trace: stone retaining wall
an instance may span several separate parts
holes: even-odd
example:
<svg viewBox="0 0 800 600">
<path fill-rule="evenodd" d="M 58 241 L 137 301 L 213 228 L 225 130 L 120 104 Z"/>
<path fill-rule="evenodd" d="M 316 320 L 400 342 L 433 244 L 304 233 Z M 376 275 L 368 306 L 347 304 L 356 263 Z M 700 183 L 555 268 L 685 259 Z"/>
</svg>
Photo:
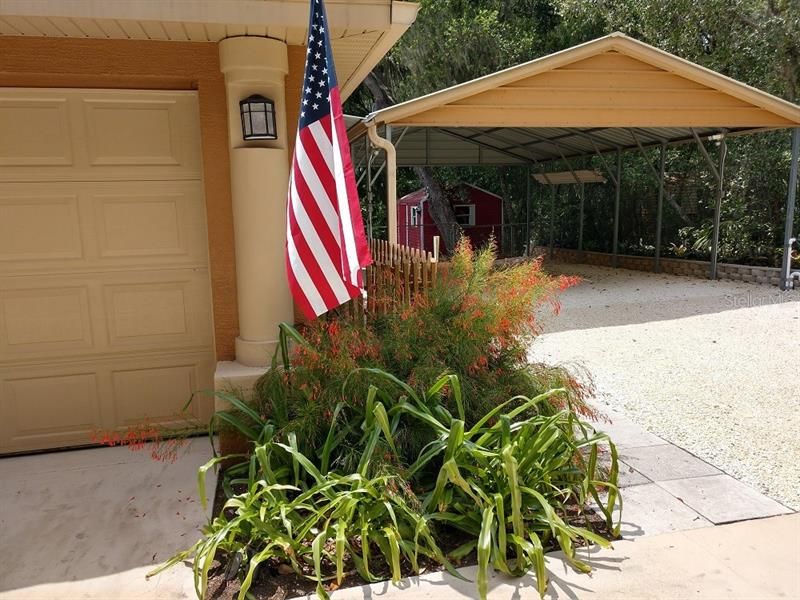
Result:
<svg viewBox="0 0 800 600">
<path fill-rule="evenodd" d="M 779 286 L 781 279 L 780 268 L 718 263 L 718 278 L 722 280 L 730 280 L 769 285 Z M 661 269 L 663 273 L 696 277 L 707 279 L 710 271 L 710 262 L 704 261 L 670 258 L 661 258 Z M 574 249 L 554 248 L 554 260 L 560 262 L 579 263 L 610 267 L 612 263 L 612 255 L 608 253 L 592 252 L 587 251 L 582 253 Z M 632 270 L 647 271 L 653 271 L 654 265 L 654 258 L 650 257 L 626 255 L 618 255 L 618 267 Z M 549 255 L 548 247 L 539 246 L 534 249 L 534 255 L 543 255 L 547 261 Z"/>
</svg>

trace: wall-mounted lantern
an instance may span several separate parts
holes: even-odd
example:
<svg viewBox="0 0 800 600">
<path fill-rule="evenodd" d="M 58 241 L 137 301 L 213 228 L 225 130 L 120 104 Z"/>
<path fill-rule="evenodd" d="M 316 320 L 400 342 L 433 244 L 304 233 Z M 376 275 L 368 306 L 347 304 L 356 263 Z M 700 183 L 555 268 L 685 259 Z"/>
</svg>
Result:
<svg viewBox="0 0 800 600">
<path fill-rule="evenodd" d="M 276 119 L 274 102 L 260 95 L 252 95 L 247 98 L 240 101 L 240 109 L 242 124 L 243 140 L 273 140 L 277 139 Z"/>
</svg>

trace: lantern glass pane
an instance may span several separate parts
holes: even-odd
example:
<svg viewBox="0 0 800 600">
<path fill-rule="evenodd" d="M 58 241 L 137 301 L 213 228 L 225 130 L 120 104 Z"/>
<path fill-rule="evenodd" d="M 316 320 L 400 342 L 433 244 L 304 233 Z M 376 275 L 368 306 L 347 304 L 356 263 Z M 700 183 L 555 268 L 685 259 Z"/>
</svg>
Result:
<svg viewBox="0 0 800 600">
<path fill-rule="evenodd" d="M 267 131 L 268 135 L 272 136 L 276 136 L 275 125 L 275 117 L 272 105 L 267 105 L 265 114 L 266 118 L 266 123 Z"/>
<path fill-rule="evenodd" d="M 252 129 L 254 134 L 263 136 L 267 134 L 267 128 L 266 113 L 259 111 L 257 112 L 252 112 Z"/>
<path fill-rule="evenodd" d="M 250 120 L 250 116 L 249 112 L 244 112 L 242 118 L 243 128 L 245 137 L 252 135 L 252 129 Z"/>
</svg>

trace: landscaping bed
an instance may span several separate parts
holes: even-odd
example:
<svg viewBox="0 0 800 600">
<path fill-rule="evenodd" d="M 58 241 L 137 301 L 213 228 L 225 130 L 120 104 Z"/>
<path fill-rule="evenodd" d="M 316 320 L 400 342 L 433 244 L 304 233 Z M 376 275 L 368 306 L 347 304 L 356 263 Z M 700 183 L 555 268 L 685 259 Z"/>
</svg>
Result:
<svg viewBox="0 0 800 600">
<path fill-rule="evenodd" d="M 287 600 L 306 596 L 315 592 L 316 586 L 312 569 L 307 569 L 303 576 L 296 574 L 287 563 L 276 560 L 272 560 L 261 567 L 249 590 L 249 596 L 256 600 Z M 223 555 L 213 562 L 209 573 L 208 590 L 206 596 L 209 600 L 235 600 L 241 589 L 239 579 L 229 579 L 226 573 L 228 563 Z M 578 524 L 588 524 L 591 529 L 606 539 L 611 541 L 621 538 L 610 530 L 603 515 L 590 509 L 579 515 L 574 505 L 565 520 L 569 523 Z M 367 583 L 357 574 L 351 561 L 345 565 L 347 573 L 341 583 L 332 582 L 326 585 L 326 591 L 331 592 L 337 589 L 362 586 Z M 456 549 L 468 540 L 468 536 L 457 531 L 445 530 L 439 536 L 442 550 L 446 553 Z M 443 566 L 433 561 L 421 561 L 419 573 L 415 572 L 408 562 L 401 563 L 403 578 L 444 570 Z M 220 477 L 216 490 L 213 514 L 219 514 L 227 498 Z M 477 564 L 477 553 L 473 552 L 458 561 L 453 561 L 454 566 L 458 568 Z M 375 574 L 382 580 L 391 580 L 391 572 L 388 566 Z M 557 548 L 547 548 L 545 552 Z"/>
<path fill-rule="evenodd" d="M 493 248 L 476 253 L 462 240 L 446 274 L 428 292 L 403 301 L 392 310 L 365 320 L 333 316 L 312 322 L 299 331 L 288 325 L 281 326 L 279 350 L 269 371 L 257 383 L 251 401 L 218 392 L 232 407 L 216 414 L 212 426 L 234 430 L 247 441 L 245 453 L 216 457 L 199 470 L 199 489 L 204 490 L 205 472 L 222 464 L 220 507 L 198 541 L 161 568 L 191 559 L 198 597 L 281 598 L 314 591 L 322 599 L 335 588 L 390 579 L 395 582 L 424 570 L 445 569 L 457 577 L 456 566 L 476 564 L 476 596 L 485 598 L 492 569 L 517 577 L 533 571 L 539 594 L 544 595 L 548 582 L 543 554 L 559 548 L 575 568 L 587 572 L 590 567 L 577 558 L 575 548 L 586 543 L 604 546 L 619 532 L 611 517 L 618 505 L 616 447 L 587 421 L 599 417 L 585 402 L 589 390 L 564 369 L 528 363 L 525 352 L 538 330 L 536 309 L 548 305 L 558 310 L 557 294 L 575 281 L 546 275 L 536 261 L 495 270 Z"/>
</svg>

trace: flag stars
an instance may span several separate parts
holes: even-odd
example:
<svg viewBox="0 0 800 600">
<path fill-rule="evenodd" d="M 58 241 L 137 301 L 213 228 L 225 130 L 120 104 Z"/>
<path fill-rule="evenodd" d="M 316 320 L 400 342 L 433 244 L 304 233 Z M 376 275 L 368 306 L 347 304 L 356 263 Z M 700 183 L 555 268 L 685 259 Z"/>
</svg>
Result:
<svg viewBox="0 0 800 600">
<path fill-rule="evenodd" d="M 318 92 L 316 94 L 316 98 L 322 98 L 322 93 Z"/>
<path fill-rule="evenodd" d="M 319 108 L 319 105 L 317 104 L 313 104 L 312 107 L 315 111 L 316 110 Z"/>
</svg>

